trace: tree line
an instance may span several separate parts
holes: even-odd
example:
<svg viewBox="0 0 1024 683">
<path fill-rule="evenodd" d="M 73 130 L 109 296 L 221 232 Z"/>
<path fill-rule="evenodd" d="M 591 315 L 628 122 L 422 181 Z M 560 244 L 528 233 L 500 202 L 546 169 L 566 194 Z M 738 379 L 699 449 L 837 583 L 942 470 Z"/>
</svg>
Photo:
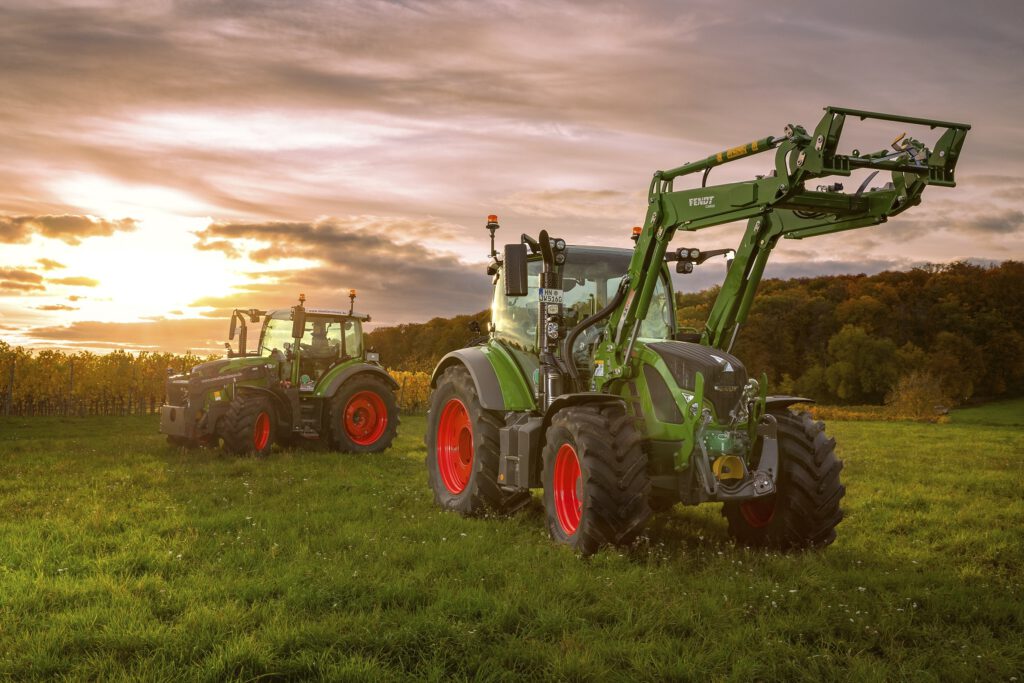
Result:
<svg viewBox="0 0 1024 683">
<path fill-rule="evenodd" d="M 850 275 L 764 281 L 733 351 L 756 373 L 766 372 L 774 388 L 840 404 L 882 403 L 902 391 L 925 391 L 947 406 L 977 397 L 1024 395 L 1024 262 L 1007 261 L 995 267 L 959 262 L 870 275 Z M 677 295 L 678 315 L 684 324 L 696 325 L 705 319 L 718 289 Z"/>
<path fill-rule="evenodd" d="M 961 262 L 867 275 L 847 275 L 763 281 L 733 351 L 743 360 L 754 378 L 767 373 L 772 391 L 799 393 L 824 402 L 843 404 L 882 403 L 900 391 L 926 395 L 927 401 L 949 405 L 975 397 L 1024 395 L 1024 262 L 1007 261 L 994 267 Z M 368 345 L 375 347 L 388 366 L 429 372 L 446 352 L 464 346 L 474 334 L 468 328 L 472 321 L 484 327 L 490 315 L 486 312 L 381 328 L 368 334 Z M 701 329 L 719 291 L 717 287 L 694 293 L 676 293 L 679 326 Z"/>
<path fill-rule="evenodd" d="M 163 402 L 168 369 L 181 373 L 208 359 L 192 354 L 179 355 L 144 351 L 134 354 L 119 349 L 105 355 L 84 351 L 72 352 L 50 349 L 36 351 L 22 347 L 13 347 L 0 339 L 0 412 L 74 414 L 80 411 L 112 413 L 116 405 L 119 411 L 147 412 L 154 403 L 157 407 Z"/>
<path fill-rule="evenodd" d="M 1024 395 L 1024 263 L 1009 261 L 990 267 L 961 262 L 872 275 L 827 276 L 763 282 L 734 350 L 755 378 L 766 372 L 772 391 L 802 394 L 833 404 L 878 404 L 907 394 L 929 406 L 934 402 L 949 405 L 970 399 Z M 109 403 L 116 399 L 136 406 L 162 400 L 168 367 L 179 373 L 208 358 L 152 352 L 101 354 L 16 348 L 0 340 L 0 404 L 63 406 Z M 381 328 L 367 334 L 367 346 L 377 351 L 388 370 L 404 372 L 408 406 L 422 406 L 427 389 L 425 376 L 446 352 L 465 346 L 477 333 L 470 329 L 472 322 L 485 329 L 490 313 L 486 312 Z M 719 289 L 676 294 L 680 326 L 701 328 Z"/>
</svg>

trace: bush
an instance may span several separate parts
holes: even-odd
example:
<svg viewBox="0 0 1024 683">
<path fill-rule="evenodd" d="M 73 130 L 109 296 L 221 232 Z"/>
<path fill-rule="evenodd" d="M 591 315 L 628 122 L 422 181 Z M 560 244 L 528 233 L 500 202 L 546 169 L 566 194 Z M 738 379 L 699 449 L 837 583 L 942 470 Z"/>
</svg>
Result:
<svg viewBox="0 0 1024 683">
<path fill-rule="evenodd" d="M 903 419 L 937 421 L 941 416 L 946 414 L 954 402 L 940 380 L 933 374 L 922 371 L 914 371 L 900 377 L 895 386 L 885 399 L 893 414 Z"/>
</svg>

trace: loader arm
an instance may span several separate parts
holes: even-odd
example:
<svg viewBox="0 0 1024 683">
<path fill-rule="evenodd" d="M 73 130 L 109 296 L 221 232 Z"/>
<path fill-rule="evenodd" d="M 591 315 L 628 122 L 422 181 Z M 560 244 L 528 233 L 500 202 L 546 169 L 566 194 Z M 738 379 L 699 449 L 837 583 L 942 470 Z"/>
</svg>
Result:
<svg viewBox="0 0 1024 683">
<path fill-rule="evenodd" d="M 955 187 L 954 169 L 970 125 L 826 106 L 824 116 L 811 134 L 801 126 L 787 125 L 781 137 L 766 137 L 673 169 L 655 172 L 649 191 L 649 208 L 628 269 L 629 289 L 621 306 L 608 317 L 605 338 L 614 343 L 602 344 L 596 355 L 609 368 L 605 381 L 631 375 L 630 356 L 669 246 L 677 231 L 695 231 L 746 219 L 747 228 L 702 333 L 702 343 L 721 349 L 729 348 L 747 315 L 770 253 L 780 237 L 799 239 L 879 224 L 919 203 L 927 185 Z M 838 154 L 837 147 L 847 117 L 882 120 L 943 129 L 933 147 L 901 134 L 888 148 L 869 153 Z M 705 186 L 709 172 L 718 165 L 773 150 L 775 154 L 774 172 L 754 180 Z M 844 193 L 838 185 L 821 185 L 809 190 L 808 181 L 831 176 L 847 176 L 861 167 L 891 173 L 890 183 L 865 192 L 868 181 L 855 193 Z M 675 191 L 673 185 L 676 178 L 703 172 L 702 187 Z"/>
</svg>

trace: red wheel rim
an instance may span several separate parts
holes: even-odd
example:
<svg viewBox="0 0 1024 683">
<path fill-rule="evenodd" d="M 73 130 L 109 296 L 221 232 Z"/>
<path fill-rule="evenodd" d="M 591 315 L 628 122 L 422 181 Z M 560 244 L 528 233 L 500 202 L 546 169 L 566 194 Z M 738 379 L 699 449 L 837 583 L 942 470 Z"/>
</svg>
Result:
<svg viewBox="0 0 1024 683">
<path fill-rule="evenodd" d="M 256 451 L 261 451 L 266 447 L 270 439 L 271 423 L 269 414 L 264 410 L 257 415 L 254 426 L 253 435 L 253 445 Z"/>
<path fill-rule="evenodd" d="M 451 398 L 442 409 L 438 425 L 436 445 L 438 466 L 443 484 L 453 494 L 461 493 L 467 487 L 471 474 L 474 456 L 474 450 L 472 428 L 469 416 L 465 406 L 458 398 Z"/>
<path fill-rule="evenodd" d="M 571 536 L 577 531 L 582 514 L 581 470 L 577 453 L 571 444 L 563 443 L 556 454 L 554 470 L 553 492 L 555 511 L 560 525 L 565 533 Z"/>
<path fill-rule="evenodd" d="M 771 499 L 756 499 L 743 502 L 740 506 L 741 512 L 745 520 L 751 527 L 758 528 L 762 528 L 768 526 L 774 518 L 775 510 L 775 501 L 772 497 Z"/>
<path fill-rule="evenodd" d="M 367 390 L 358 392 L 351 397 L 345 407 L 343 419 L 346 433 L 353 443 L 364 446 L 370 445 L 377 441 L 383 434 L 386 428 L 388 420 L 387 412 L 383 399 L 375 392 Z"/>
</svg>

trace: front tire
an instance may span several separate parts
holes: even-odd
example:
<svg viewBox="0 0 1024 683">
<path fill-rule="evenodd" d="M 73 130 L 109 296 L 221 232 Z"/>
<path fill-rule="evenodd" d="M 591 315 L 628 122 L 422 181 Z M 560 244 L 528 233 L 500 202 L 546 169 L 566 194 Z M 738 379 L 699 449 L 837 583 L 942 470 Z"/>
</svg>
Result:
<svg viewBox="0 0 1024 683">
<path fill-rule="evenodd" d="M 428 483 L 433 491 L 436 504 L 443 509 L 455 511 L 465 516 L 475 516 L 488 512 L 507 513 L 517 510 L 530 500 L 529 490 L 509 492 L 498 486 L 499 457 L 499 430 L 503 425 L 501 418 L 481 406 L 471 377 L 465 367 L 458 365 L 444 371 L 431 395 L 426 436 Z"/>
<path fill-rule="evenodd" d="M 371 375 L 357 375 L 345 383 L 331 400 L 331 445 L 341 451 L 353 453 L 381 452 L 390 446 L 396 435 L 399 422 L 399 411 L 393 389 L 382 379 Z"/>
<path fill-rule="evenodd" d="M 649 503 L 651 485 L 647 469 L 647 457 L 640 444 L 640 437 L 622 406 L 605 404 L 569 407 L 556 413 L 546 434 L 546 445 L 543 452 L 544 470 L 544 501 L 549 533 L 556 542 L 568 545 L 583 555 L 593 554 L 603 545 L 627 545 L 641 532 L 652 512 Z"/>
<path fill-rule="evenodd" d="M 269 454 L 277 434 L 277 415 L 271 400 L 267 396 L 239 393 L 233 399 L 219 425 L 226 452 L 234 454 L 262 457 Z"/>
<path fill-rule="evenodd" d="M 843 518 L 840 502 L 846 490 L 839 480 L 843 464 L 835 455 L 835 440 L 825 436 L 823 423 L 814 421 L 807 412 L 795 413 L 788 411 L 773 414 L 778 423 L 779 469 L 776 494 L 766 498 L 724 504 L 722 511 L 728 522 L 729 532 L 736 540 L 747 545 L 782 550 L 794 550 L 827 546 L 836 539 L 835 527 Z"/>
</svg>

